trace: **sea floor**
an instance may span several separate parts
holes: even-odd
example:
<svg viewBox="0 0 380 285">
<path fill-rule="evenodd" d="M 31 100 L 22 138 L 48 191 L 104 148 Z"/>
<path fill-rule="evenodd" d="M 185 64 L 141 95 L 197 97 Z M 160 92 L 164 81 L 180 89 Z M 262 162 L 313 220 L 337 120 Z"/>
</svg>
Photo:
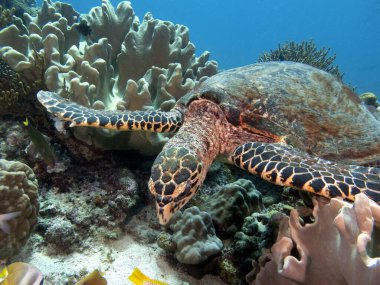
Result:
<svg viewBox="0 0 380 285">
<path fill-rule="evenodd" d="M 20 261 L 30 263 L 39 268 L 45 278 L 44 285 L 73 285 L 95 269 L 101 270 L 109 285 L 133 284 L 127 279 L 135 268 L 139 268 L 145 275 L 172 285 L 222 285 L 226 284 L 217 274 L 220 269 L 214 260 L 206 264 L 190 265 L 182 264 L 175 259 L 174 255 L 158 246 L 157 239 L 161 232 L 166 231 L 158 223 L 153 198 L 147 186 L 152 160 L 127 153 L 108 155 L 92 161 L 81 160 L 82 156 L 71 158 L 64 151 L 60 158 L 68 165 L 64 171 L 56 173 L 47 173 L 45 164 L 39 159 L 26 154 L 24 150 L 29 142 L 26 132 L 17 122 L 0 122 L 0 156 L 9 160 L 17 160 L 26 163 L 34 170 L 39 182 L 39 206 L 38 223 L 27 242 L 18 254 L 9 259 L 10 263 Z M 214 163 L 210 169 L 201 191 L 204 194 L 195 196 L 189 204 L 198 205 L 227 184 L 241 178 L 252 179 L 253 176 L 234 168 L 227 167 L 220 163 Z M 254 183 L 262 193 L 264 205 L 276 204 L 283 200 L 282 191 L 257 178 Z M 228 246 L 231 241 L 225 240 L 228 254 Z M 238 277 L 242 283 L 245 276 Z M 60 150 L 58 143 L 53 145 Z M 75 145 L 74 150 L 81 149 Z"/>
<path fill-rule="evenodd" d="M 156 243 L 146 244 L 139 242 L 136 229 L 148 228 L 147 221 L 143 218 L 154 213 L 149 209 L 143 209 L 140 213 L 134 216 L 128 225 L 127 232 L 117 240 L 92 241 L 88 243 L 83 251 L 78 251 L 68 254 L 51 254 L 49 245 L 38 246 L 37 248 L 33 248 L 37 237 L 35 233 L 30 239 L 28 243 L 23 249 L 21 253 L 13 257 L 11 261 L 22 261 L 30 263 L 38 267 L 45 277 L 44 285 L 69 285 L 74 284 L 81 277 L 98 268 L 103 273 L 109 285 L 130 285 L 134 284 L 128 278 L 134 268 L 138 268 L 145 274 L 151 278 L 165 282 L 171 285 L 221 285 L 226 284 L 218 276 L 206 275 L 200 279 L 195 278 L 186 273 L 183 269 L 184 265 L 176 264 Z"/>
</svg>

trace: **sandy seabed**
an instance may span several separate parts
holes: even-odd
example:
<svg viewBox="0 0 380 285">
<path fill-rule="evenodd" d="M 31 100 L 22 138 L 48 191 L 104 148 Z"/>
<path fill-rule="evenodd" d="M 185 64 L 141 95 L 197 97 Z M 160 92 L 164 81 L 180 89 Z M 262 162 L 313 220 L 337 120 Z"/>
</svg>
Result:
<svg viewBox="0 0 380 285">
<path fill-rule="evenodd" d="M 180 268 L 184 266 L 178 263 L 178 267 L 170 263 L 164 250 L 158 247 L 157 243 L 147 244 L 139 243 L 134 236 L 132 232 L 128 232 L 117 240 L 95 241 L 90 242 L 88 248 L 82 252 L 75 252 L 63 255 L 47 254 L 49 245 L 43 246 L 33 249 L 33 242 L 28 242 L 20 254 L 11 259 L 14 261 L 22 261 L 30 263 L 38 267 L 44 275 L 44 285 L 70 285 L 75 283 L 69 280 L 70 276 L 77 276 L 81 274 L 80 272 L 91 272 L 97 268 L 103 273 L 109 285 L 134 285 L 128 278 L 135 267 L 139 268 L 143 273 L 151 278 L 165 282 L 171 285 L 226 285 L 219 277 L 211 275 L 206 275 L 201 279 L 196 279 L 185 272 Z M 146 226 L 146 221 L 139 214 L 134 216 L 128 225 L 128 227 L 134 228 Z"/>
</svg>

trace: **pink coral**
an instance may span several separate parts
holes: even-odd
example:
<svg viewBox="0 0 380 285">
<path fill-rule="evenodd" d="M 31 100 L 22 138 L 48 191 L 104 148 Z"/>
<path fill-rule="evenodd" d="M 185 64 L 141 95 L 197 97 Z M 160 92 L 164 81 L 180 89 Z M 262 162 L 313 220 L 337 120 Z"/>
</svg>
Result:
<svg viewBox="0 0 380 285">
<path fill-rule="evenodd" d="M 313 214 L 316 222 L 302 226 L 299 221 L 297 210 L 292 211 L 289 219 L 285 220 L 280 229 L 277 241 L 273 246 L 270 253 L 261 258 L 260 271 L 254 280 L 257 270 L 247 275 L 247 281 L 251 284 L 259 285 L 266 284 L 306 284 L 310 285 L 317 284 L 332 284 L 337 285 L 342 284 L 379 284 L 380 276 L 380 257 L 371 258 L 368 254 L 369 242 L 374 238 L 373 231 L 375 225 L 380 223 L 380 206 L 370 200 L 363 194 L 358 194 L 353 205 L 338 199 L 333 199 L 328 203 L 321 199 L 315 200 Z M 372 242 L 378 250 L 379 241 L 373 240 Z"/>
</svg>

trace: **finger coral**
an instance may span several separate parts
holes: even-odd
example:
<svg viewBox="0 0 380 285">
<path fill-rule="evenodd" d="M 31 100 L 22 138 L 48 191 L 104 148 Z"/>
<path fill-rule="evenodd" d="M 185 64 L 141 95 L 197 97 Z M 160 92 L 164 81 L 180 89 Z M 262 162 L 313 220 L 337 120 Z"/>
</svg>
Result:
<svg viewBox="0 0 380 285">
<path fill-rule="evenodd" d="M 199 57 L 195 57 L 195 46 L 189 41 L 189 31 L 187 27 L 156 19 L 150 13 L 146 14 L 141 23 L 135 15 L 129 2 L 120 2 L 115 9 L 108 0 L 102 0 L 102 6 L 91 9 L 88 15 L 79 15 L 69 4 L 45 0 L 36 17 L 26 16 L 26 26 L 19 22 L 0 31 L 0 55 L 14 70 L 20 72 L 31 81 L 42 80 L 46 88 L 85 106 L 101 109 L 123 110 L 152 109 L 170 110 L 179 98 L 193 88 L 198 81 L 217 72 L 217 65 L 215 61 L 208 61 L 209 53 L 205 52 Z M 85 142 L 109 149 L 137 148 L 146 154 L 158 151 L 166 140 L 162 134 L 119 132 L 85 128 L 74 131 L 75 136 Z"/>
<path fill-rule="evenodd" d="M 328 203 L 321 200 L 316 201 L 313 212 L 315 220 L 312 224 L 301 225 L 296 209 L 292 211 L 289 221 L 283 224 L 278 235 L 277 241 L 272 247 L 270 253 L 262 257 L 259 272 L 253 282 L 255 271 L 246 277 L 249 284 L 306 284 L 310 285 L 317 284 L 377 284 L 380 279 L 380 272 L 379 241 L 374 232 L 379 231 L 374 226 L 380 223 L 380 206 L 371 201 L 363 194 L 357 194 L 354 205 L 335 198 Z"/>
<path fill-rule="evenodd" d="M 37 194 L 38 190 L 38 182 L 31 168 L 21 162 L 15 161 L 8 161 L 0 158 L 0 215 L 7 213 L 20 212 L 18 216 L 12 220 L 8 221 L 10 228 L 9 234 L 0 231 L 0 259 L 5 259 L 14 255 L 24 245 L 37 222 L 38 206 Z"/>
</svg>

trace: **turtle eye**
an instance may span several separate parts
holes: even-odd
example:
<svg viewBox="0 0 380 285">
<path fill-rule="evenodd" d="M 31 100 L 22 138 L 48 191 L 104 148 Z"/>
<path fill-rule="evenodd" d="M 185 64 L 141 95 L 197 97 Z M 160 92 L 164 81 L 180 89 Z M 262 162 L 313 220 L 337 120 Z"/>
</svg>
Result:
<svg viewBox="0 0 380 285">
<path fill-rule="evenodd" d="M 174 202 L 177 202 L 182 200 L 186 197 L 190 195 L 191 191 L 194 186 L 193 185 L 190 181 L 188 181 L 183 183 L 186 183 L 186 185 L 181 192 L 180 192 L 178 196 L 174 198 Z"/>
</svg>

